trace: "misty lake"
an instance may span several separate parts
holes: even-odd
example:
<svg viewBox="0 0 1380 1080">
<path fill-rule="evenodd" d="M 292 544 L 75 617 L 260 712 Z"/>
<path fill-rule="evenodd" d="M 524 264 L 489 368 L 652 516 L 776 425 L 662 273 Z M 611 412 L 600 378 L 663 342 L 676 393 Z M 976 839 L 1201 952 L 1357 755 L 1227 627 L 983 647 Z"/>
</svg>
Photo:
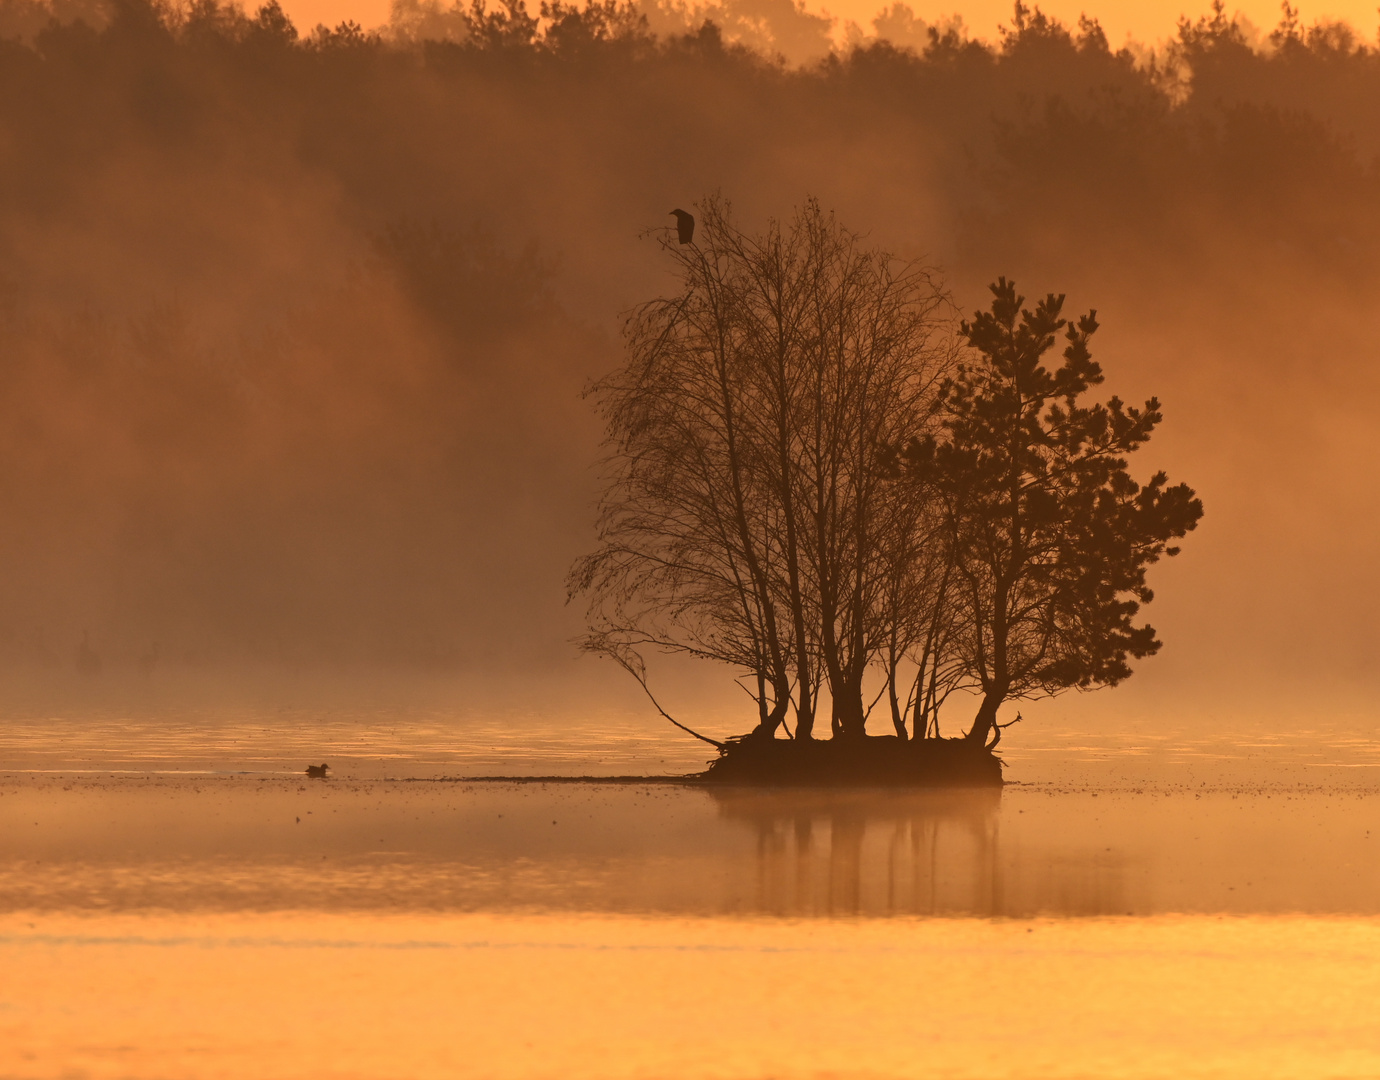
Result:
<svg viewBox="0 0 1380 1080">
<path fill-rule="evenodd" d="M 1349 734 L 1167 736 L 1036 727 L 1010 746 L 1011 783 L 1002 792 L 716 791 L 674 783 L 476 782 L 435 778 L 478 774 L 669 773 L 696 768 L 703 754 L 642 720 L 516 731 L 510 717 L 457 723 L 414 711 L 274 724 L 272 715 L 12 719 L 0 737 L 0 989 L 0 1075 L 7 1077 L 769 1077 L 1356 1077 L 1380 1074 L 1380 857 L 1380 790 L 1366 745 Z M 328 745 L 335 778 L 308 782 L 298 769 Z"/>
</svg>

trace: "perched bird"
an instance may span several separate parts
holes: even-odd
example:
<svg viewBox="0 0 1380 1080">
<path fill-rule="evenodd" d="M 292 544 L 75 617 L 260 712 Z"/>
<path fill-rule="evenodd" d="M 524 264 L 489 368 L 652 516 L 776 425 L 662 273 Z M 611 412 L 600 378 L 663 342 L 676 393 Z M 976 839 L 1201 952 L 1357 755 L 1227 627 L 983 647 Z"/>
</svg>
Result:
<svg viewBox="0 0 1380 1080">
<path fill-rule="evenodd" d="M 675 209 L 669 213 L 676 216 L 679 244 L 687 244 L 692 243 L 695 225 L 695 219 L 691 214 L 681 209 Z"/>
<path fill-rule="evenodd" d="M 309 765 L 306 769 L 306 775 L 310 778 L 327 778 L 329 771 L 329 766 L 324 763 L 319 766 L 313 765 Z"/>
</svg>

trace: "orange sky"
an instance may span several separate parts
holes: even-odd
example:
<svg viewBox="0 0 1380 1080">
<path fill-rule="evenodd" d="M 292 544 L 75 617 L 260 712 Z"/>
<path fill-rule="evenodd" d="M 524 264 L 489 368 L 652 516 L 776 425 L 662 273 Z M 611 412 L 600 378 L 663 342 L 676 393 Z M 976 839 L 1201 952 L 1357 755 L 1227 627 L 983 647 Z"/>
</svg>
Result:
<svg viewBox="0 0 1380 1080">
<path fill-rule="evenodd" d="M 1139 0 L 1135 3 L 1099 3 L 1093 0 L 1044 0 L 1039 7 L 1071 24 L 1084 11 L 1097 15 L 1113 44 L 1121 44 L 1128 35 L 1150 44 L 1171 35 L 1178 17 L 1185 13 L 1195 16 L 1207 10 L 1208 0 Z M 323 22 L 333 25 L 344 19 L 353 19 L 369 27 L 387 21 L 390 0 L 284 0 L 283 6 L 302 30 Z M 919 16 L 932 22 L 957 10 L 976 37 L 993 37 L 996 26 L 1009 20 L 1012 5 L 1006 0 L 967 0 L 960 4 L 930 0 L 912 0 L 911 5 Z M 1319 18 L 1346 19 L 1367 38 L 1375 37 L 1377 19 L 1374 0 L 1327 0 L 1324 6 L 1315 7 L 1306 0 L 1301 0 L 1301 14 L 1306 24 Z M 851 19 L 866 27 L 875 13 L 885 5 L 878 0 L 806 0 L 809 10 L 825 10 L 842 19 Z M 1265 31 L 1277 24 L 1280 8 L 1276 0 L 1248 0 L 1228 7 Z M 535 0 L 528 7 L 538 7 Z"/>
</svg>

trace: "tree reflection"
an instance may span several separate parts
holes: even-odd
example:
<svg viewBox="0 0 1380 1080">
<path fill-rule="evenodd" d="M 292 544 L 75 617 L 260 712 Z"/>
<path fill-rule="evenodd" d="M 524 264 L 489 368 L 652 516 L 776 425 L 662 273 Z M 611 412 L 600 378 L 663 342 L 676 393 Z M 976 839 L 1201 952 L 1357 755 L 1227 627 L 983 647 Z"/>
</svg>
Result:
<svg viewBox="0 0 1380 1080">
<path fill-rule="evenodd" d="M 1128 913 L 1124 860 L 1107 852 L 1058 850 L 1058 837 L 1045 837 L 1038 851 L 1026 851 L 1020 842 L 1001 843 L 1001 791 L 977 789 L 901 793 L 860 789 L 827 791 L 722 789 L 711 792 L 724 819 L 752 828 L 756 836 L 755 874 L 751 891 L 740 900 L 758 913 L 792 916 L 905 915 L 1003 917 L 1044 914 L 1103 915 Z"/>
<path fill-rule="evenodd" d="M 752 905 L 759 911 L 780 915 L 997 914 L 1001 907 L 996 859 L 1000 790 L 985 789 L 900 793 L 858 789 L 828 791 L 723 789 L 712 792 L 723 817 L 755 829 L 757 840 L 756 882 Z"/>
</svg>

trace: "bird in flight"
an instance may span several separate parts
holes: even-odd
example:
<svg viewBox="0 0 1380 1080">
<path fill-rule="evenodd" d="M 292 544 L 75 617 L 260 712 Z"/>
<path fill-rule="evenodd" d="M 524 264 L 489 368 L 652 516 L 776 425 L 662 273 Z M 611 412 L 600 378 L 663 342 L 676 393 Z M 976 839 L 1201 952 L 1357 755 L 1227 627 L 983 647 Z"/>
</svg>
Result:
<svg viewBox="0 0 1380 1080">
<path fill-rule="evenodd" d="M 695 219 L 691 214 L 681 209 L 675 209 L 669 213 L 676 216 L 679 244 L 688 244 L 692 242 L 695 225 Z"/>
</svg>

